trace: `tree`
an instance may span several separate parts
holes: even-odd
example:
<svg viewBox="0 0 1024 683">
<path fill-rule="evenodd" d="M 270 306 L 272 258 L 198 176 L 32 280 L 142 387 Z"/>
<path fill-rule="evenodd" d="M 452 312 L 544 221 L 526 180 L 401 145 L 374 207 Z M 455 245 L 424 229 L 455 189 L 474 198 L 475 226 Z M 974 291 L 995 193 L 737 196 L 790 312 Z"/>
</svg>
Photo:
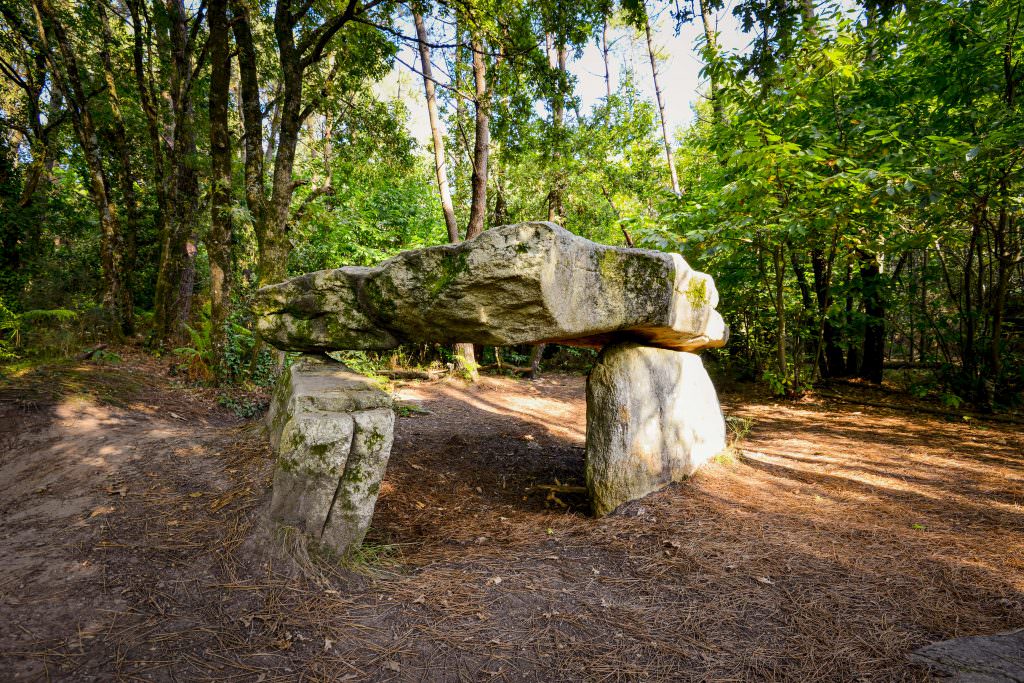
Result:
<svg viewBox="0 0 1024 683">
<path fill-rule="evenodd" d="M 163 14 L 156 35 L 159 60 L 167 69 L 166 96 L 159 96 L 156 84 L 150 79 L 153 90 L 148 97 L 150 103 L 163 102 L 169 111 L 146 113 L 153 119 L 149 131 L 159 139 L 153 145 L 162 145 L 165 149 L 153 163 L 165 162 L 167 167 L 158 174 L 164 181 L 164 210 L 154 308 L 154 324 L 151 342 L 160 347 L 181 338 L 190 315 L 195 280 L 196 230 L 199 212 L 200 171 L 197 144 L 195 104 L 195 83 L 207 51 L 200 50 L 195 58 L 205 11 L 203 4 L 191 18 L 183 0 L 166 0 L 165 7 L 153 6 Z M 164 139 L 159 122 L 170 120 L 170 139 Z"/>
<path fill-rule="evenodd" d="M 644 27 L 647 49 L 650 62 L 655 93 L 658 107 L 666 159 L 670 175 L 672 191 L 678 195 L 681 191 L 665 114 L 665 107 L 661 88 L 658 78 L 658 72 L 657 57 L 653 42 L 650 18 L 644 7 Z"/>
<path fill-rule="evenodd" d="M 459 241 L 459 233 L 447 175 L 447 161 L 445 152 L 443 135 L 440 128 L 433 73 L 430 57 L 430 47 L 422 15 L 414 12 L 414 20 L 418 38 L 426 102 L 432 137 L 436 177 L 441 204 L 449 239 L 453 243 Z"/>
<path fill-rule="evenodd" d="M 209 96 L 209 119 L 211 163 L 210 186 L 210 226 L 205 240 L 210 263 L 210 322 L 212 358 L 215 372 L 222 378 L 224 374 L 224 354 L 227 341 L 226 326 L 230 302 L 232 271 L 231 245 L 232 229 L 232 161 L 228 117 L 231 64 L 229 49 L 229 20 L 226 0 L 209 0 L 209 46 L 211 69 Z"/>
<path fill-rule="evenodd" d="M 77 51 L 49 0 L 34 0 L 33 6 L 37 22 L 39 49 L 49 64 L 50 71 L 67 99 L 69 112 L 88 168 L 90 196 L 97 210 L 101 231 L 101 256 L 104 286 L 103 303 L 110 316 L 112 328 L 116 333 L 130 334 L 133 329 L 133 306 L 126 260 L 126 241 L 117 207 L 111 195 L 110 182 L 104 165 L 96 126 L 77 57 Z"/>
<path fill-rule="evenodd" d="M 242 0 L 234 0 L 234 30 L 239 49 L 243 119 L 245 132 L 246 200 L 252 218 L 259 249 L 258 278 L 263 285 L 286 278 L 288 257 L 291 249 L 287 234 L 291 215 L 293 194 L 299 184 L 294 177 L 297 145 L 303 124 L 324 100 L 336 82 L 353 75 L 344 71 L 368 71 L 359 61 L 368 61 L 371 72 L 386 62 L 393 51 L 377 32 L 361 23 L 384 0 L 349 0 L 342 10 L 324 15 L 315 12 L 312 3 L 287 0 L 274 5 L 273 28 L 280 81 L 278 97 L 280 108 L 279 123 L 272 127 L 271 140 L 275 153 L 271 155 L 263 153 L 264 115 L 259 84 L 258 53 L 253 36 L 253 10 Z M 349 31 L 349 38 L 355 45 L 336 58 L 319 91 L 311 97 L 306 93 L 306 80 L 321 64 L 340 31 L 353 24 L 358 24 L 358 30 Z M 263 167 L 268 156 L 274 156 L 270 189 L 266 188 Z"/>
<path fill-rule="evenodd" d="M 459 232 L 449 187 L 446 168 L 447 164 L 443 138 L 440 128 L 430 54 L 429 42 L 422 15 L 414 13 L 426 100 L 434 149 L 435 171 L 438 189 L 448 235 L 449 242 L 455 243 L 460 241 Z M 461 373 L 473 381 L 477 378 L 476 362 L 473 345 L 468 343 L 457 343 L 454 348 L 456 360 Z M 477 181 L 474 177 L 474 201 L 476 201 L 476 192 Z M 486 178 L 484 178 L 484 192 L 486 192 Z M 467 226 L 467 240 L 471 237 Z M 481 222 L 483 217 L 477 217 Z"/>
</svg>

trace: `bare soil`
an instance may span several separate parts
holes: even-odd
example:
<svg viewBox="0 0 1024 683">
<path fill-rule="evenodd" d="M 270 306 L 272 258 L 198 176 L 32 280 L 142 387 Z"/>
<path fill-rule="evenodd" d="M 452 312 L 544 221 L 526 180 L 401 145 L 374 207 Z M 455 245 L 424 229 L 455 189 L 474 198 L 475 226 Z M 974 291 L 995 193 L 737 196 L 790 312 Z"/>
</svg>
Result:
<svg viewBox="0 0 1024 683">
<path fill-rule="evenodd" d="M 588 516 L 585 496 L 553 493 L 539 484 L 581 485 L 585 412 L 582 377 L 549 375 L 535 382 L 488 377 L 475 387 L 447 381 L 398 384 L 404 410 L 370 535 L 360 557 L 345 568 L 303 553 L 294 539 L 268 535 L 262 520 L 272 467 L 258 420 L 241 420 L 217 404 L 215 392 L 177 385 L 157 361 L 129 353 L 119 366 L 59 364 L 7 377 L 0 392 L 0 680 L 157 680 L 161 681 L 434 680 L 927 680 L 929 674 L 906 658 L 911 649 L 933 641 L 1024 627 L 1024 448 L 1020 427 L 861 406 L 823 398 L 781 403 L 757 394 L 725 392 L 726 413 L 751 420 L 752 427 L 730 458 L 721 458 L 695 476 L 600 520 Z"/>
</svg>

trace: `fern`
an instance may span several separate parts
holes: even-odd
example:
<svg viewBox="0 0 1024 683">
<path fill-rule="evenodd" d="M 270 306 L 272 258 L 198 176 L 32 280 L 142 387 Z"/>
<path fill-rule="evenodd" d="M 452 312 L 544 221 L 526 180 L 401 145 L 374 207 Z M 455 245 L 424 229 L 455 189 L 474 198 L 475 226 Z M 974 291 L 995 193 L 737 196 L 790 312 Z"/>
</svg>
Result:
<svg viewBox="0 0 1024 683">
<path fill-rule="evenodd" d="M 30 310 L 23 313 L 18 316 L 22 322 L 37 322 L 41 321 L 66 322 L 71 322 L 77 319 L 79 312 L 67 309 L 46 309 L 44 310 Z"/>
<path fill-rule="evenodd" d="M 185 326 L 190 338 L 191 346 L 178 347 L 174 349 L 174 353 L 184 358 L 183 368 L 191 381 L 208 381 L 213 378 L 212 363 L 212 347 L 209 322 L 205 319 L 198 329 L 187 325 Z"/>
</svg>

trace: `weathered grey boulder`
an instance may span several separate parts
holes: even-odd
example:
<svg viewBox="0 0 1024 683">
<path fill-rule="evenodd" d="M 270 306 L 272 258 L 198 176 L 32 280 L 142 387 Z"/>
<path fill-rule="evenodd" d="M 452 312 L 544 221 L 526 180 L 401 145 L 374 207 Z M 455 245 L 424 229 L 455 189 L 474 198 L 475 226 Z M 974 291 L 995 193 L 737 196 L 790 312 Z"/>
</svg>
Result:
<svg viewBox="0 0 1024 683">
<path fill-rule="evenodd" d="M 304 357 L 292 365 L 282 376 L 276 389 L 268 415 L 269 439 L 277 455 L 270 515 L 273 521 L 298 528 L 313 540 L 321 543 L 343 556 L 359 546 L 369 526 L 393 440 L 394 415 L 391 397 L 366 378 L 351 371 L 342 364 L 325 359 Z"/>
<path fill-rule="evenodd" d="M 639 498 L 692 474 L 709 459 L 725 448 L 725 423 L 714 388 L 699 356 L 689 353 L 648 347 L 626 342 L 605 347 L 587 381 L 586 480 L 595 513 L 599 516 L 611 512 L 623 503 Z"/>
<path fill-rule="evenodd" d="M 498 345 L 550 342 L 599 347 L 616 340 L 633 340 L 659 347 L 689 351 L 724 345 L 729 332 L 716 310 L 718 295 L 711 276 L 692 270 L 679 254 L 599 245 L 550 223 L 536 222 L 494 228 L 467 242 L 404 252 L 373 268 L 350 267 L 307 274 L 259 290 L 253 308 L 258 317 L 257 330 L 268 343 L 285 350 L 391 349 L 403 342 L 467 342 Z"/>
<path fill-rule="evenodd" d="M 910 659 L 928 667 L 935 680 L 952 681 L 959 683 L 1024 683 L 1024 628 L 1013 631 L 991 635 L 967 637 L 938 642 L 919 648 L 910 654 Z"/>
</svg>

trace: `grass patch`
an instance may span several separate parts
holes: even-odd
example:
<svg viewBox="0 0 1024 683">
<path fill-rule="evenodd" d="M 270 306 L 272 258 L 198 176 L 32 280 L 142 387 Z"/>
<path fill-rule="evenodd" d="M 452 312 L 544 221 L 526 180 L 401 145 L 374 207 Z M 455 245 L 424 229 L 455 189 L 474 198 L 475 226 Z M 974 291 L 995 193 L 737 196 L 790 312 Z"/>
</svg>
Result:
<svg viewBox="0 0 1024 683">
<path fill-rule="evenodd" d="M 739 460 L 739 454 L 737 449 L 733 446 L 729 446 L 711 458 L 713 463 L 725 466 L 734 466 Z"/>
<path fill-rule="evenodd" d="M 383 571 L 393 570 L 401 565 L 402 549 L 402 544 L 392 544 L 365 541 L 346 557 L 342 559 L 341 564 L 347 568 L 362 573 L 377 574 Z"/>
</svg>

